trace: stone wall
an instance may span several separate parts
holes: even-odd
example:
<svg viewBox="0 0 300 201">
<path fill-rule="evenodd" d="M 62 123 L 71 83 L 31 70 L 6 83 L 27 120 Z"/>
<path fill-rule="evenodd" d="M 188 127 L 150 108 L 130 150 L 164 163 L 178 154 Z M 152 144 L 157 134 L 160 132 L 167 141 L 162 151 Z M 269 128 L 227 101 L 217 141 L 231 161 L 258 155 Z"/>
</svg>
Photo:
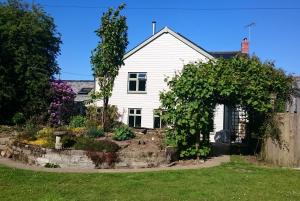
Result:
<svg viewBox="0 0 300 201">
<path fill-rule="evenodd" d="M 31 145 L 15 142 L 12 140 L 6 139 L 5 141 L 0 139 L 0 148 L 1 156 L 11 158 L 15 160 L 21 161 L 30 165 L 44 166 L 48 163 L 57 165 L 63 168 L 143 168 L 156 167 L 167 163 L 171 161 L 167 159 L 168 152 L 167 154 L 165 150 L 154 149 L 158 151 L 149 150 L 143 145 L 138 146 L 139 150 L 135 149 L 131 149 L 130 146 L 126 148 L 121 149 L 117 154 L 117 160 L 113 163 L 103 162 L 99 163 L 99 161 L 92 160 L 91 155 L 96 155 L 86 151 L 80 150 L 62 150 L 48 149 L 33 145 Z M 95 153 L 101 155 L 101 152 Z"/>
</svg>

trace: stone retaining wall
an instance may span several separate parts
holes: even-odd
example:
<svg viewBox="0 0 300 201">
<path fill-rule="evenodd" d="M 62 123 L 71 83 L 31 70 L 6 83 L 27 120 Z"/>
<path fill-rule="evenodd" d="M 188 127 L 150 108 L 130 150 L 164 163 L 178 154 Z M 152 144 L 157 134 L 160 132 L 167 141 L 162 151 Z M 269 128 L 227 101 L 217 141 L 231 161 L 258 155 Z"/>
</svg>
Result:
<svg viewBox="0 0 300 201">
<path fill-rule="evenodd" d="M 65 167 L 84 168 L 140 168 L 157 167 L 163 164 L 170 162 L 170 157 L 165 150 L 159 150 L 156 152 L 152 152 L 140 150 L 132 150 L 121 149 L 121 151 L 117 153 L 117 162 L 110 164 L 103 162 L 100 164 L 92 160 L 90 152 L 85 151 L 81 150 L 62 150 L 48 149 L 33 145 L 24 144 L 11 141 L 6 139 L 5 143 L 0 141 L 0 148 L 1 156 L 11 158 L 15 160 L 18 160 L 31 165 L 45 166 L 47 163 L 52 164 L 58 165 L 63 168 Z"/>
</svg>

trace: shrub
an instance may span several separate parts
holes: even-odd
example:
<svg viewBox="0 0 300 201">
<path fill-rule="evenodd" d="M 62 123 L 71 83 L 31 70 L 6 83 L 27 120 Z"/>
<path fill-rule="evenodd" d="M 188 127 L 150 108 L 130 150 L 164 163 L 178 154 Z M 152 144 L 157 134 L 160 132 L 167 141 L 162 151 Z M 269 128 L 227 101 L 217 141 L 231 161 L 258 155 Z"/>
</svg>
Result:
<svg viewBox="0 0 300 201">
<path fill-rule="evenodd" d="M 103 140 L 97 141 L 91 138 L 85 137 L 80 137 L 82 138 L 77 138 L 76 143 L 74 146 L 75 149 L 82 150 L 90 151 L 109 152 L 113 152 L 113 153 L 118 151 L 120 147 L 115 143 L 111 141 L 107 140 Z"/>
<path fill-rule="evenodd" d="M 111 168 L 113 165 L 118 159 L 118 157 L 116 153 L 108 152 L 88 152 L 87 155 L 94 163 L 97 168 Z M 102 166 L 105 162 L 107 166 Z"/>
<path fill-rule="evenodd" d="M 180 157 L 183 158 L 196 158 L 197 156 L 197 155 L 202 158 L 205 158 L 209 155 L 211 151 L 211 147 L 209 146 L 200 146 L 198 150 L 197 150 L 195 146 L 191 146 L 191 147 L 185 149 L 180 152 Z"/>
<path fill-rule="evenodd" d="M 19 112 L 17 112 L 17 114 L 16 112 L 12 118 L 12 122 L 16 125 L 21 125 L 25 123 L 25 117 L 23 113 Z"/>
<path fill-rule="evenodd" d="M 129 126 L 124 125 L 122 126 L 121 126 L 116 129 L 115 130 L 113 134 L 113 139 L 118 141 L 122 141 L 130 139 L 135 137 L 135 135 L 131 128 L 127 127 Z"/>
<path fill-rule="evenodd" d="M 84 127 L 79 127 L 77 128 L 69 128 L 71 129 L 67 130 L 76 136 L 82 136 L 86 134 L 88 129 Z"/>
<path fill-rule="evenodd" d="M 87 121 L 86 117 L 79 115 L 75 116 L 74 116 L 71 118 L 69 126 L 72 128 L 74 128 L 85 127 L 86 125 L 86 121 Z"/>
<path fill-rule="evenodd" d="M 115 127 L 118 124 L 118 120 L 120 116 L 118 112 L 118 108 L 116 106 L 112 105 L 108 105 L 108 107 L 106 111 L 105 122 L 106 127 L 109 131 L 110 130 Z M 86 112 L 87 118 L 92 121 L 97 123 L 99 126 L 99 123 L 102 127 L 102 107 L 88 106 Z"/>
<path fill-rule="evenodd" d="M 53 128 L 48 127 L 44 127 L 44 128 L 38 131 L 37 130 L 36 137 L 37 139 L 34 141 L 28 142 L 31 144 L 39 145 L 43 147 L 53 148 L 55 143 L 54 130 Z"/>
<path fill-rule="evenodd" d="M 44 166 L 44 167 L 49 168 L 59 168 L 61 167 L 57 164 L 50 163 L 46 163 Z"/>
<path fill-rule="evenodd" d="M 77 142 L 75 137 L 71 135 L 66 135 L 64 136 L 63 136 L 61 141 L 63 149 L 64 148 L 69 148 L 73 147 L 76 143 Z"/>
<path fill-rule="evenodd" d="M 104 136 L 104 134 L 105 134 L 103 129 L 102 128 L 92 127 L 88 129 L 87 134 L 89 137 L 96 138 Z"/>
<path fill-rule="evenodd" d="M 44 128 L 38 131 L 37 133 L 37 137 L 40 138 L 45 138 L 52 137 L 54 132 L 54 129 L 49 127 L 44 127 Z"/>
<path fill-rule="evenodd" d="M 52 98 L 51 103 L 48 110 L 49 118 L 49 123 L 56 126 L 63 125 L 69 122 L 70 118 L 73 113 L 74 105 L 74 100 L 76 95 L 74 91 L 72 89 L 66 82 L 59 80 L 55 80 L 51 82 L 51 86 Z"/>
<path fill-rule="evenodd" d="M 89 128 L 96 127 L 101 124 L 94 120 L 87 120 L 86 123 L 86 127 Z"/>
<path fill-rule="evenodd" d="M 27 121 L 24 128 L 24 132 L 25 136 L 24 137 L 28 138 L 30 140 L 36 140 L 36 136 L 39 129 L 37 125 L 30 121 Z"/>
</svg>

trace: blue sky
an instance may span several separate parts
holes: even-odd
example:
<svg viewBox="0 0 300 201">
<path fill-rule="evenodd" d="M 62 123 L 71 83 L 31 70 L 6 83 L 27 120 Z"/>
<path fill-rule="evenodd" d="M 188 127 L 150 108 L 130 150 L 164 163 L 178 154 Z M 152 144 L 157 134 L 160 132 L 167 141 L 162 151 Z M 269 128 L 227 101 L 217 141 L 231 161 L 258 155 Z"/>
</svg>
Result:
<svg viewBox="0 0 300 201">
<path fill-rule="evenodd" d="M 285 7 L 296 8 L 300 8 L 300 1 L 294 0 L 225 0 L 195 0 L 191 1 L 185 0 L 154 0 L 148 1 L 130 0 L 126 1 L 74 0 L 34 0 L 34 2 L 39 3 L 44 7 L 45 11 L 53 17 L 57 27 L 62 36 L 61 54 L 58 58 L 58 62 L 61 69 L 61 79 L 92 79 L 90 60 L 91 51 L 96 47 L 98 40 L 94 32 L 100 26 L 100 18 L 106 7 L 115 7 L 124 1 L 127 5 L 127 9 L 122 13 L 127 16 L 129 30 L 128 31 L 129 41 L 128 50 L 132 48 L 151 35 L 152 31 L 151 21 L 157 20 L 157 30 L 167 26 L 180 33 L 199 45 L 209 51 L 216 51 L 239 50 L 241 39 L 248 36 L 248 30 L 244 26 L 254 21 L 257 25 L 252 29 L 251 40 L 251 52 L 258 56 L 263 60 L 274 60 L 277 66 L 289 73 L 294 73 L 300 76 L 300 9 L 296 10 L 197 10 L 199 8 L 254 8 L 272 7 L 281 8 Z M 188 9 L 146 9 L 149 8 L 194 8 L 196 10 Z M 25 0 L 29 3 L 33 0 Z"/>
</svg>

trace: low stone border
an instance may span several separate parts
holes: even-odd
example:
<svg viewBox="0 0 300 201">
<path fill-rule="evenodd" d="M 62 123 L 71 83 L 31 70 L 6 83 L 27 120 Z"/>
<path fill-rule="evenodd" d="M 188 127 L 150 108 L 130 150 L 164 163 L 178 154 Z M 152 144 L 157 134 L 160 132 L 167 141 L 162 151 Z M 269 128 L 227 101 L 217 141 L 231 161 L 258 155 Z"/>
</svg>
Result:
<svg viewBox="0 0 300 201">
<path fill-rule="evenodd" d="M 21 143 L 8 138 L 4 139 L 0 140 L 0 156 L 23 162 L 30 165 L 58 167 L 63 168 L 86 168 L 107 169 L 114 168 L 118 169 L 133 168 L 147 168 L 158 167 L 171 162 L 174 157 L 172 155 L 177 153 L 167 150 L 157 150 L 156 152 L 148 151 L 143 149 L 139 150 L 122 149 L 118 152 L 114 153 L 104 152 L 93 152 L 81 150 L 65 149 L 53 149 L 43 148 L 39 146 Z"/>
<path fill-rule="evenodd" d="M 129 169 L 100 169 L 78 168 L 46 168 L 44 167 L 27 165 L 23 163 L 11 160 L 12 159 L 4 158 L 0 158 L 0 164 L 8 167 L 20 169 L 36 171 L 49 172 L 71 173 L 124 173 L 145 172 L 167 171 L 172 170 L 187 170 L 205 168 L 213 167 L 218 166 L 224 163 L 230 162 L 230 156 L 228 155 L 222 155 L 224 156 L 220 156 L 209 159 L 203 163 L 197 164 L 198 165 L 178 166 L 177 165 L 170 167 L 159 167 L 151 168 Z"/>
</svg>

